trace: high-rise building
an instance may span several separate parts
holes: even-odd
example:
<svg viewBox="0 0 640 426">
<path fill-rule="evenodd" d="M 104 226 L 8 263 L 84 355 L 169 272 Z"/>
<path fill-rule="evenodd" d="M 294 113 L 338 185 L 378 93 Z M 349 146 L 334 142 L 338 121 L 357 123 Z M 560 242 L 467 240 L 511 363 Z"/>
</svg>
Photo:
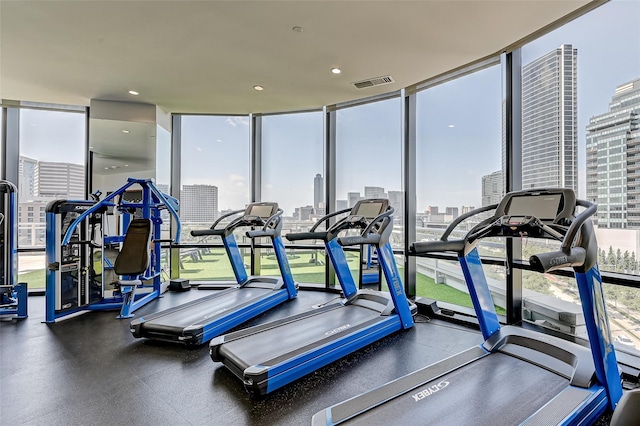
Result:
<svg viewBox="0 0 640 426">
<path fill-rule="evenodd" d="M 395 210 L 393 214 L 395 223 L 400 223 L 400 224 L 404 223 L 404 191 L 393 191 L 389 190 L 388 195 L 389 203 Z"/>
<path fill-rule="evenodd" d="M 458 207 L 446 207 L 446 215 L 452 217 L 452 219 L 456 219 L 459 215 L 459 211 Z"/>
<path fill-rule="evenodd" d="M 294 216 L 299 220 L 310 220 L 311 216 L 314 214 L 314 210 L 313 206 L 308 205 L 303 207 L 295 208 Z"/>
<path fill-rule="evenodd" d="M 198 184 L 193 185 L 186 185 L 182 186 L 180 198 L 180 207 L 179 214 L 182 222 L 188 222 L 211 223 L 217 219 L 218 215 L 218 187 L 212 185 Z"/>
<path fill-rule="evenodd" d="M 384 188 L 380 187 L 369 186 L 365 186 L 364 189 L 364 198 L 366 199 L 381 198 L 387 198 L 387 196 L 384 190 Z"/>
<path fill-rule="evenodd" d="M 483 207 L 498 203 L 500 202 L 504 194 L 503 185 L 503 171 L 496 171 L 489 175 L 482 176 L 482 205 Z"/>
<path fill-rule="evenodd" d="M 18 195 L 21 200 L 32 199 L 37 196 L 37 185 L 36 178 L 37 160 L 21 156 L 19 158 L 19 181 L 17 186 L 18 188 Z"/>
<path fill-rule="evenodd" d="M 358 201 L 362 199 L 362 198 L 359 192 L 349 192 L 347 193 L 348 203 L 348 207 L 350 208 L 354 206 Z"/>
<path fill-rule="evenodd" d="M 317 209 L 321 207 L 319 203 L 324 203 L 324 180 L 321 174 L 316 174 L 314 181 L 314 203 L 313 207 Z"/>
<path fill-rule="evenodd" d="M 37 184 L 37 196 L 43 198 L 78 199 L 85 199 L 85 170 L 84 165 L 67 163 L 38 161 L 35 174 L 35 181 Z"/>
<path fill-rule="evenodd" d="M 462 206 L 461 209 L 461 214 L 465 214 L 470 212 L 474 210 L 476 208 L 472 206 Z"/>
<path fill-rule="evenodd" d="M 608 112 L 590 118 L 586 131 L 586 196 L 589 201 L 597 203 L 598 207 L 596 224 L 601 228 L 627 228 L 640 229 L 640 78 L 617 87 L 610 103 Z"/>
<path fill-rule="evenodd" d="M 564 44 L 553 51 L 523 66 L 522 75 L 522 189 L 546 187 L 557 187 L 570 188 L 578 192 L 577 98 L 577 50 L 569 44 Z"/>
<path fill-rule="evenodd" d="M 343 210 L 349 208 L 349 204 L 348 200 L 336 200 L 336 211 L 337 211 Z"/>
</svg>

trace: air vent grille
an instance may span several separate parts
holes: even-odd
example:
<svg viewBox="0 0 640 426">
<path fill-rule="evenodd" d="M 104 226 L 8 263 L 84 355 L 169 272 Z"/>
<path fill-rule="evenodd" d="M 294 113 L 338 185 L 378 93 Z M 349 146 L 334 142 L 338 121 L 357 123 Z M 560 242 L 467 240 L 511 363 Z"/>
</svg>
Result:
<svg viewBox="0 0 640 426">
<path fill-rule="evenodd" d="M 383 77 L 378 77 L 360 81 L 353 83 L 357 89 L 361 89 L 376 86 L 393 83 L 396 81 L 390 76 L 381 76 Z"/>
</svg>

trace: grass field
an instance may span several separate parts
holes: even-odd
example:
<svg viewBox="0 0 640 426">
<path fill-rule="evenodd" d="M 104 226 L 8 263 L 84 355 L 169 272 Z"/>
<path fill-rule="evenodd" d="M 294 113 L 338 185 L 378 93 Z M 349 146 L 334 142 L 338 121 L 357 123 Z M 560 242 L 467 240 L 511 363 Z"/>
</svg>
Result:
<svg viewBox="0 0 640 426">
<path fill-rule="evenodd" d="M 195 281 L 218 280 L 234 280 L 233 272 L 229 261 L 223 249 L 214 249 L 207 251 L 196 249 L 182 250 L 180 277 Z M 324 283 L 325 275 L 324 256 L 316 251 L 307 251 L 299 250 L 294 253 L 288 253 L 288 259 L 291 271 L 296 281 L 302 283 Z M 416 292 L 418 296 L 425 297 L 465 307 L 472 307 L 472 303 L 469 295 L 445 284 L 436 284 L 432 278 L 422 274 L 417 274 Z M 25 273 L 19 275 L 19 282 L 27 282 L 29 290 L 45 288 L 45 269 Z M 279 275 L 276 258 L 273 254 L 265 254 L 260 259 L 262 275 Z M 359 257 L 357 253 L 347 252 L 347 259 L 357 284 Z M 245 255 L 245 267 L 249 270 L 250 257 Z M 498 314 L 504 314 L 505 310 L 496 306 Z M 316 256 L 322 263 L 316 262 Z M 383 289 L 388 288 L 383 283 Z"/>
</svg>

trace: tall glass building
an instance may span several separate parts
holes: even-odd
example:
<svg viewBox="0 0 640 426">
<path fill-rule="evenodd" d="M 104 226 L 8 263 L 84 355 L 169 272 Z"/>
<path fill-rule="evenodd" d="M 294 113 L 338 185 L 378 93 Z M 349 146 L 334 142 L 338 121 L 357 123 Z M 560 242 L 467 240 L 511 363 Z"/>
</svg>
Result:
<svg viewBox="0 0 640 426">
<path fill-rule="evenodd" d="M 598 204 L 598 212 L 597 223 L 600 228 L 625 228 L 640 229 L 640 78 L 617 87 L 609 105 L 609 111 L 591 118 L 587 127 L 586 144 L 587 142 L 586 161 L 587 199 Z"/>
<path fill-rule="evenodd" d="M 577 50 L 569 44 L 564 44 L 553 51 L 523 66 L 522 73 L 522 185 L 524 189 L 540 187 L 559 187 L 570 188 L 578 192 L 577 109 Z"/>
</svg>

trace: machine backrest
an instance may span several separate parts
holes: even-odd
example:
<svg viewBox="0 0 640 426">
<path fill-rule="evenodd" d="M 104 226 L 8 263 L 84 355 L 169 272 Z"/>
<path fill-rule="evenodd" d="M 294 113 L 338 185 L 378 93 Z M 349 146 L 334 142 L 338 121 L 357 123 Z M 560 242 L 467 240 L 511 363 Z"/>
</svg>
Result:
<svg viewBox="0 0 640 426">
<path fill-rule="evenodd" d="M 114 266 L 114 270 L 117 275 L 139 275 L 146 271 L 150 262 L 151 219 L 134 219 L 130 223 L 123 242 L 121 250 L 116 259 Z"/>
</svg>

